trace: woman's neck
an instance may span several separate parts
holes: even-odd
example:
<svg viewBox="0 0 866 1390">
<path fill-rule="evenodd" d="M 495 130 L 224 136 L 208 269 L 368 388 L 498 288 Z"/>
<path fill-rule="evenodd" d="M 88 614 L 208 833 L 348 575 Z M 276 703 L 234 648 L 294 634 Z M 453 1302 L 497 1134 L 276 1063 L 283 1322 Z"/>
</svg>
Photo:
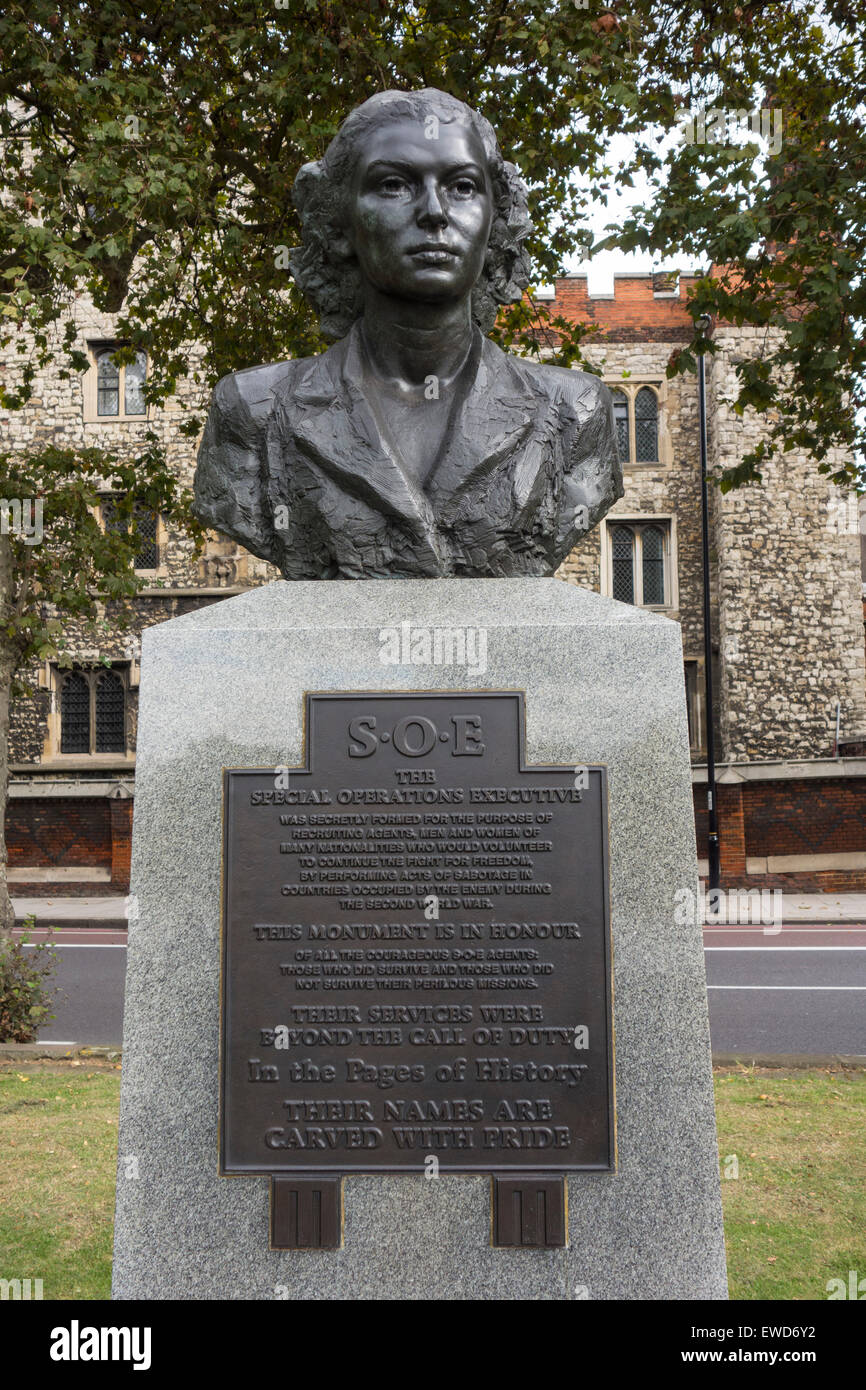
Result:
<svg viewBox="0 0 866 1390">
<path fill-rule="evenodd" d="M 425 386 L 433 376 L 440 385 L 446 386 L 458 376 L 471 351 L 474 333 L 470 302 L 466 300 L 442 305 L 397 301 L 374 293 L 368 297 L 361 323 L 361 331 L 369 366 L 382 383 L 404 389 Z"/>
</svg>

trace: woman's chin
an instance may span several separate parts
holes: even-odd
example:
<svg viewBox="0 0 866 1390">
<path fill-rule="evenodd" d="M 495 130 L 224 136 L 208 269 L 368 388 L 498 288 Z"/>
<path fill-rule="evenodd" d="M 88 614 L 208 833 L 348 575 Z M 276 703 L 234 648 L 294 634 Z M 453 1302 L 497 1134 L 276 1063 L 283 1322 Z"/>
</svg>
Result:
<svg viewBox="0 0 866 1390">
<path fill-rule="evenodd" d="M 399 285 L 382 286 L 380 290 L 389 300 L 431 305 L 467 301 L 471 298 L 474 282 L 468 285 L 452 272 L 441 271 L 434 273 L 427 271 L 415 275 L 411 279 L 402 281 Z"/>
</svg>

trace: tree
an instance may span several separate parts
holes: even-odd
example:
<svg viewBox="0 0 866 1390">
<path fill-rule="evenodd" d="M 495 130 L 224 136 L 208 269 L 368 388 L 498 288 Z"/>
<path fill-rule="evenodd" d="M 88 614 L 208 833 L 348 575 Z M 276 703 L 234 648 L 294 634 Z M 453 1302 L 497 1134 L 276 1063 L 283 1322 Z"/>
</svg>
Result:
<svg viewBox="0 0 866 1390">
<path fill-rule="evenodd" d="M 291 283 L 287 254 L 300 232 L 289 189 L 300 164 L 321 156 L 347 110 L 378 89 L 437 85 L 485 113 L 528 182 L 537 230 L 530 246 L 542 282 L 585 249 L 588 202 L 645 171 L 657 182 L 653 202 L 616 231 L 613 244 L 671 255 L 690 250 L 708 261 L 689 306 L 697 325 L 703 312 L 774 330 L 755 357 L 740 364 L 740 405 L 774 413 L 766 442 L 722 477 L 725 486 L 755 479 L 773 450 L 802 446 L 840 483 L 858 477 L 851 451 L 863 443 L 863 256 L 866 227 L 863 114 L 866 0 L 825 4 L 821 24 L 810 4 L 769 0 L 615 0 L 607 10 L 583 0 L 177 0 L 30 0 L 11 2 L 0 17 L 0 340 L 9 361 L 0 405 L 13 410 L 27 402 L 38 368 L 57 357 L 67 372 L 86 368 L 70 311 L 76 292 L 117 316 L 117 336 L 150 360 L 146 399 L 162 404 L 186 374 L 210 384 L 232 369 L 322 349 L 318 327 Z M 83 528 L 94 493 L 75 478 L 123 467 L 128 496 L 142 488 L 162 510 L 184 509 L 153 454 L 134 463 L 54 453 L 7 459 L 0 497 L 42 497 L 52 526 L 38 557 L 6 536 L 0 573 L 0 604 L 5 644 L 0 662 L 0 802 L 5 802 L 5 727 L 11 672 L 59 642 L 59 629 L 46 626 L 130 582 L 130 547 L 114 536 L 87 553 L 65 532 L 55 499 L 66 499 Z M 696 140 L 665 149 L 657 137 L 682 125 L 682 112 L 721 106 L 727 110 L 782 110 L 786 138 L 779 151 Z M 499 340 L 536 350 L 552 346 L 563 363 L 579 362 L 589 326 L 547 319 L 530 301 L 501 316 Z M 612 169 L 606 153 L 614 132 L 634 136 L 635 153 L 624 168 Z M 670 372 L 693 370 L 695 348 L 712 346 L 696 327 L 694 338 L 671 362 Z M 203 422 L 192 412 L 180 427 L 194 437 Z M 849 453 L 841 465 L 831 455 L 837 445 Z"/>
<path fill-rule="evenodd" d="M 647 0 L 642 5 L 642 49 L 649 74 L 666 73 L 672 88 L 660 108 L 662 126 L 678 126 L 684 137 L 673 149 L 662 151 L 652 139 L 640 138 L 632 166 L 652 176 L 654 197 L 608 240 L 620 248 L 701 255 L 708 269 L 692 296 L 691 313 L 766 330 L 757 351 L 738 363 L 738 412 L 750 406 L 770 417 L 762 443 L 721 474 L 723 490 L 761 479 L 761 465 L 788 449 L 804 449 L 837 484 L 866 486 L 866 280 L 866 2 L 779 5 L 772 0 L 702 0 Z M 693 370 L 695 345 L 712 350 L 712 342 L 697 340 L 674 356 L 669 373 Z M 658 102 L 658 85 L 651 80 L 650 100 Z"/>
<path fill-rule="evenodd" d="M 156 442 L 151 442 L 141 455 L 121 460 L 96 449 L 79 451 L 49 447 L 33 453 L 0 455 L 0 474 L 5 494 L 0 503 L 0 937 L 12 930 L 14 915 L 8 892 L 5 817 L 8 788 L 8 745 L 10 698 L 23 688 L 19 675 L 34 661 L 64 659 L 64 619 L 74 619 L 94 632 L 108 620 L 115 627 L 130 621 L 130 601 L 141 585 L 134 572 L 134 556 L 142 543 L 135 514 L 138 505 L 180 519 L 195 533 L 196 524 L 188 513 L 189 496 L 179 488 Z M 97 519 L 98 487 L 107 483 L 117 496 L 112 528 L 104 529 Z"/>
<path fill-rule="evenodd" d="M 71 310 L 75 293 L 86 292 L 98 308 L 117 314 L 117 338 L 148 356 L 147 401 L 162 404 L 189 371 L 211 383 L 232 369 L 322 348 L 317 325 L 290 283 L 287 253 L 300 231 L 289 191 L 300 164 L 321 155 L 348 109 L 383 86 L 440 86 L 467 99 L 488 115 L 531 184 L 539 225 L 559 221 L 550 235 L 537 235 L 534 247 L 542 276 L 552 274 L 579 242 L 575 227 L 590 189 L 610 181 L 602 159 L 606 136 L 634 93 L 634 53 L 625 29 L 609 31 L 571 2 L 548 9 L 543 0 L 463 0 L 425 5 L 292 0 L 188 3 L 30 0 L 6 6 L 0 20 L 0 339 L 8 360 L 0 404 L 14 411 L 29 399 L 37 370 L 55 358 L 67 373 L 85 370 Z M 98 477 L 180 522 L 184 507 L 154 449 L 145 457 L 124 461 L 68 451 L 8 453 L 0 466 L 0 498 L 44 500 L 44 539 L 38 547 L 11 533 L 0 536 L 0 833 L 6 800 L 9 697 L 13 680 L 31 661 L 61 654 L 63 619 L 73 616 L 98 623 L 101 602 L 123 603 L 136 587 L 131 565 L 135 539 L 101 533 L 92 515 Z M 0 925 L 12 924 L 3 861 L 0 857 Z M 200 367 L 189 367 L 192 342 L 204 348 Z M 193 414 L 180 427 L 194 436 L 202 423 Z M 572 185 L 575 163 L 586 169 L 585 184 Z M 606 94 L 620 84 L 620 101 Z"/>
<path fill-rule="evenodd" d="M 117 330 L 150 357 L 149 399 L 162 402 L 188 368 L 190 342 L 204 345 L 203 377 L 209 382 L 238 367 L 322 348 L 317 326 L 291 284 L 287 251 L 299 237 L 289 186 L 302 162 L 320 156 L 348 108 L 381 87 L 440 86 L 487 114 L 530 185 L 538 230 L 530 246 L 542 281 L 584 249 L 587 201 L 643 171 L 657 181 L 653 202 L 616 230 L 610 244 L 672 256 L 687 251 L 705 258 L 708 272 L 694 293 L 692 311 L 777 330 L 740 370 L 740 405 L 775 414 L 766 444 L 726 474 L 726 486 L 759 476 L 762 458 L 792 445 L 805 448 L 841 482 L 858 479 L 856 465 L 827 463 L 833 446 L 863 454 L 864 317 L 866 0 L 815 5 L 804 0 L 615 0 L 607 10 L 583 0 L 331 0 L 160 1 L 30 0 L 7 6 L 0 23 L 0 316 L 22 372 L 15 387 L 0 390 L 0 403 L 14 407 L 26 399 L 36 367 L 55 351 L 49 328 L 63 319 L 76 289 L 123 316 Z M 682 129 L 683 114 L 719 110 L 778 114 L 784 126 L 782 146 L 738 145 L 711 133 L 668 150 L 658 135 Z M 562 362 L 578 361 L 588 326 L 548 321 L 530 304 L 502 317 L 501 341 L 556 347 Z M 605 161 L 613 132 L 635 136 L 635 157 L 617 171 Z M 694 348 L 709 346 L 698 334 L 675 358 L 671 372 L 694 370 Z M 70 368 L 85 367 L 68 324 L 66 344 Z"/>
<path fill-rule="evenodd" d="M 286 251 L 300 236 L 290 185 L 301 163 L 320 156 L 350 107 L 383 87 L 439 86 L 467 100 L 489 117 L 533 189 L 533 209 L 540 228 L 532 248 L 543 278 L 580 247 L 580 214 L 592 190 L 604 190 L 613 179 L 603 160 L 608 135 L 626 121 L 636 128 L 636 49 L 626 20 L 608 30 L 589 9 L 543 0 L 448 0 L 423 6 L 374 0 L 322 4 L 307 0 L 162 5 L 160 0 L 70 4 L 31 0 L 8 7 L 0 21 L 0 132 L 6 155 L 0 186 L 0 279 L 9 345 L 20 349 L 22 388 L 3 397 L 13 407 L 26 398 L 35 368 L 54 351 L 48 330 L 61 319 L 76 289 L 87 289 L 98 307 L 123 314 L 117 332 L 149 356 L 149 399 L 162 401 L 187 369 L 189 342 L 203 344 L 208 381 L 239 367 L 322 348 L 317 326 L 291 282 Z M 86 363 L 72 351 L 69 366 L 80 371 Z"/>
</svg>

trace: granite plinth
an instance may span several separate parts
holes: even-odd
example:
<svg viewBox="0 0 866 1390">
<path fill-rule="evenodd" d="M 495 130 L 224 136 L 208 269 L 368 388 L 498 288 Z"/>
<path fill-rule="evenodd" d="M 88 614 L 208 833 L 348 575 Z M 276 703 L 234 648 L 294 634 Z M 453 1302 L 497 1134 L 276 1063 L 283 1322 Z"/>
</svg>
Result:
<svg viewBox="0 0 866 1390">
<path fill-rule="evenodd" d="M 677 890 L 695 888 L 697 873 L 680 631 L 671 621 L 550 579 L 277 583 L 146 630 L 143 643 L 115 1240 L 114 1297 L 124 1299 L 706 1299 L 727 1297 L 701 928 L 677 922 Z M 217 1176 L 221 787 L 222 767 L 296 765 L 303 759 L 303 693 L 310 691 L 310 690 L 525 689 L 528 757 L 533 762 L 608 765 L 618 1167 L 614 1175 L 583 1174 L 568 1180 L 569 1246 L 558 1251 L 491 1248 L 489 1178 L 353 1177 L 346 1180 L 344 1246 L 337 1252 L 269 1252 L 267 1179 Z M 381 663 L 381 630 L 403 624 L 486 630 L 486 670 Z"/>
</svg>

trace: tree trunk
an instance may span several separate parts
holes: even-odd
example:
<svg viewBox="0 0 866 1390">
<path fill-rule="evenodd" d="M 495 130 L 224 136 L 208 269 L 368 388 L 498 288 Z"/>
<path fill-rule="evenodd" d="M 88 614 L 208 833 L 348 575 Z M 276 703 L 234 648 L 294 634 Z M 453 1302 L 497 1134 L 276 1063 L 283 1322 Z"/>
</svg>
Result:
<svg viewBox="0 0 866 1390">
<path fill-rule="evenodd" d="M 9 722 L 12 679 L 17 665 L 15 653 L 10 647 L 6 634 L 0 630 L 0 937 L 10 934 L 14 923 L 14 911 L 9 894 L 7 876 L 7 853 L 5 832 L 9 774 Z M 12 561 L 12 544 L 8 534 L 0 534 L 0 628 L 5 627 L 4 618 L 9 622 L 13 588 Z"/>
</svg>

